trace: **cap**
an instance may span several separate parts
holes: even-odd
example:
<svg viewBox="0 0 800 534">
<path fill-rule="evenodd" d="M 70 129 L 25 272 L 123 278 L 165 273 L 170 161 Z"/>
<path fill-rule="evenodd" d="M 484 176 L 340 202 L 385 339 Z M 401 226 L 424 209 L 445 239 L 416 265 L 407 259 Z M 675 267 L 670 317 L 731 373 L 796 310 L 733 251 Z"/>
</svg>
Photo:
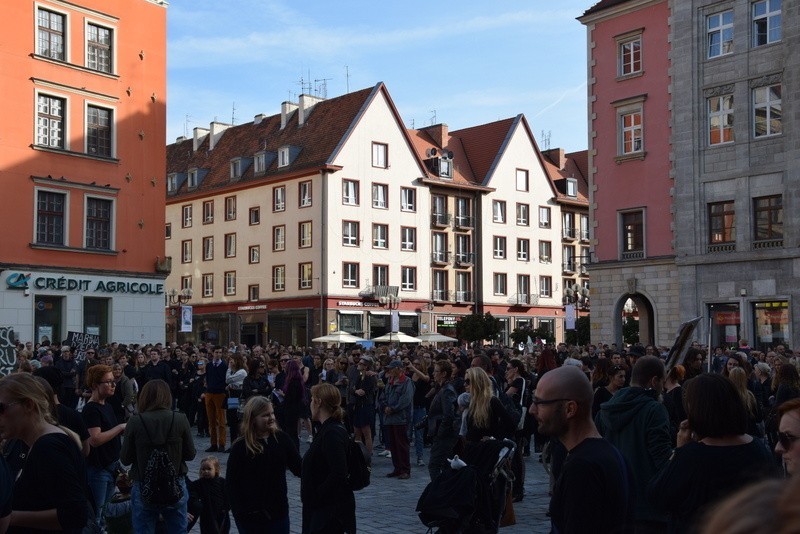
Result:
<svg viewBox="0 0 800 534">
<path fill-rule="evenodd" d="M 374 361 L 372 357 L 367 355 L 363 355 L 365 356 L 361 356 L 360 361 L 363 361 L 371 365 L 372 363 L 373 365 Z"/>
<path fill-rule="evenodd" d="M 401 361 L 399 360 L 392 360 L 388 365 L 386 370 L 391 369 L 402 368 L 404 367 Z"/>
</svg>

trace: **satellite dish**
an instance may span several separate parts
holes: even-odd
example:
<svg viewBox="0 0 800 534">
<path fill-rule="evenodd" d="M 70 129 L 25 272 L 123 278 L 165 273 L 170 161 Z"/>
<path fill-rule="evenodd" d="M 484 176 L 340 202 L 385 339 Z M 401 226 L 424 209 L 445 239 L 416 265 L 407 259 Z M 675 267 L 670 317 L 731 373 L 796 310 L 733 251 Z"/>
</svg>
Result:
<svg viewBox="0 0 800 534">
<path fill-rule="evenodd" d="M 437 154 L 437 149 L 435 148 L 428 148 L 426 152 L 427 157 L 432 158 L 430 157 L 435 157 Z"/>
</svg>

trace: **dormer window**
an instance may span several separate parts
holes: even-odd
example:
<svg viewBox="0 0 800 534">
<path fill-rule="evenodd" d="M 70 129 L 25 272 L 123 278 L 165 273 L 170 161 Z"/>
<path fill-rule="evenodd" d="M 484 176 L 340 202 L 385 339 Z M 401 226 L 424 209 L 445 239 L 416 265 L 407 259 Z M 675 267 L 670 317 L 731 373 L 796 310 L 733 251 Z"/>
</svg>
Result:
<svg viewBox="0 0 800 534">
<path fill-rule="evenodd" d="M 188 180 L 187 178 L 188 188 L 191 189 L 198 187 L 198 173 L 197 169 L 190 169 L 188 172 Z"/>
<path fill-rule="evenodd" d="M 266 172 L 266 155 L 263 151 L 254 155 L 254 173 L 259 174 Z"/>
<path fill-rule="evenodd" d="M 577 180 L 573 178 L 567 178 L 566 183 L 566 194 L 571 197 L 577 197 Z"/>
<path fill-rule="evenodd" d="M 279 161 L 278 162 L 278 167 L 284 167 L 289 165 L 290 161 L 290 150 L 288 146 L 279 148 L 278 157 Z"/>
<path fill-rule="evenodd" d="M 167 192 L 170 193 L 174 193 L 177 189 L 177 174 L 173 173 L 172 173 L 167 176 Z"/>
<path fill-rule="evenodd" d="M 242 174 L 242 162 L 240 158 L 235 158 L 230 163 L 230 179 L 236 179 L 241 178 Z"/>
<path fill-rule="evenodd" d="M 439 176 L 443 178 L 452 178 L 452 161 L 448 159 L 443 158 L 439 158 Z"/>
</svg>

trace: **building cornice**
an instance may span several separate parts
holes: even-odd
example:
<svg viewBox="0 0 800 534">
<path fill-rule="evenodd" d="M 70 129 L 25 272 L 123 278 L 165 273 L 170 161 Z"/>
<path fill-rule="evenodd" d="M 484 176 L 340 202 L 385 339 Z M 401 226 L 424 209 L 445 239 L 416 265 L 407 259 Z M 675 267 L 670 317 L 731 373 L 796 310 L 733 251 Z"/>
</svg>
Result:
<svg viewBox="0 0 800 534">
<path fill-rule="evenodd" d="M 667 1 L 668 0 L 630 0 L 630 1 L 614 6 L 586 15 L 577 18 L 578 21 L 585 25 L 589 25 L 626 14 Z"/>
</svg>

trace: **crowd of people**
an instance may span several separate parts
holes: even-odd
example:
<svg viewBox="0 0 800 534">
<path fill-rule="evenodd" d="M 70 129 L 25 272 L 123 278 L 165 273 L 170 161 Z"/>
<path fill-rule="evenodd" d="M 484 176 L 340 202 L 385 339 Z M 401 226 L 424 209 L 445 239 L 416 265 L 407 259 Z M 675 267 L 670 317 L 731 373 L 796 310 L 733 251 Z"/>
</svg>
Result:
<svg viewBox="0 0 800 534">
<path fill-rule="evenodd" d="M 413 467 L 424 468 L 432 481 L 449 469 L 449 458 L 467 453 L 486 439 L 514 440 L 512 501 L 524 500 L 525 457 L 538 454 L 551 476 L 550 518 L 555 532 L 688 532 L 720 520 L 708 515 L 763 480 L 796 475 L 800 464 L 800 359 L 782 344 L 767 352 L 752 350 L 743 339 L 736 347 L 707 351 L 695 342 L 678 365 L 665 369 L 666 350 L 652 346 L 540 345 L 525 348 L 448 346 L 442 348 L 396 345 L 344 348 L 192 344 L 110 345 L 76 354 L 72 346 L 19 344 L 15 372 L 0 380 L 0 428 L 5 462 L 0 467 L 0 532 L 31 532 L 37 529 L 82 532 L 87 525 L 105 529 L 110 505 L 129 493 L 129 517 L 135 532 L 182 531 L 199 521 L 201 532 L 228 532 L 232 518 L 240 532 L 289 532 L 288 471 L 301 479 L 303 532 L 356 532 L 355 497 L 348 483 L 346 452 L 352 435 L 369 453 L 391 458 L 392 471 L 372 475 L 409 480 Z M 153 451 L 164 451 L 176 475 L 175 502 L 154 502 L 147 479 Z M 197 480 L 190 480 L 186 462 L 195 458 L 194 434 L 211 439 Z M 214 454 L 229 453 L 225 474 Z M 310 446 L 302 458 L 299 439 L 305 435 Z M 768 487 L 777 495 L 789 482 L 773 483 Z"/>
</svg>

